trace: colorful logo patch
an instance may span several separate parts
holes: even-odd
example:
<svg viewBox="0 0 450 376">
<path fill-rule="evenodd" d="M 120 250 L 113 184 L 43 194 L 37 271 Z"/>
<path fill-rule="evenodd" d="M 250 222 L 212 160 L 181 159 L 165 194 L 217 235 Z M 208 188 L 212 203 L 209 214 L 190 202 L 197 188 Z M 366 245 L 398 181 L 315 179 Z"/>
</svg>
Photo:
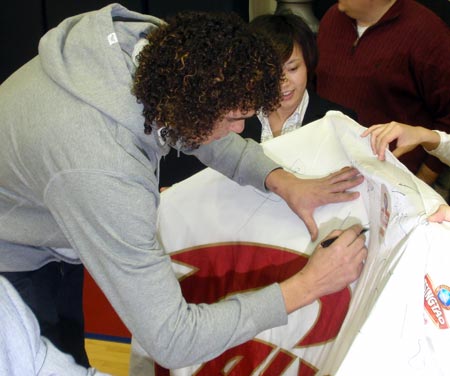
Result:
<svg viewBox="0 0 450 376">
<path fill-rule="evenodd" d="M 450 287 L 446 285 L 441 285 L 437 287 L 436 292 L 438 299 L 444 309 L 450 310 Z"/>
<path fill-rule="evenodd" d="M 443 308 L 445 307 L 447 309 L 449 301 L 449 290 L 447 286 L 440 286 L 435 290 L 430 277 L 427 273 L 424 280 L 424 305 L 427 312 L 429 316 L 435 325 L 440 329 L 447 329 L 449 328 Z M 442 302 L 443 301 L 447 302 L 447 306 L 443 305 Z"/>
</svg>

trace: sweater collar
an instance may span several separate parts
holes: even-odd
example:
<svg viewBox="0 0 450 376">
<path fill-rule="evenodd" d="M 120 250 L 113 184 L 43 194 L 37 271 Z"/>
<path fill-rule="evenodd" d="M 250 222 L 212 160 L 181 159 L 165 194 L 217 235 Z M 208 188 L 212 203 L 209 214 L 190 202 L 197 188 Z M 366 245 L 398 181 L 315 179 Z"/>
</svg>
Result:
<svg viewBox="0 0 450 376">
<path fill-rule="evenodd" d="M 369 29 L 372 29 L 385 24 L 393 21 L 397 19 L 401 14 L 404 7 L 404 4 L 406 0 L 397 0 L 380 19 L 374 24 L 369 27 Z M 350 18 L 354 26 L 355 30 L 356 30 L 357 23 L 355 19 Z"/>
<path fill-rule="evenodd" d="M 398 18 L 402 12 L 404 5 L 405 0 L 396 0 L 396 1 L 388 10 L 382 17 L 378 22 L 371 26 L 378 26 L 392 21 Z"/>
</svg>

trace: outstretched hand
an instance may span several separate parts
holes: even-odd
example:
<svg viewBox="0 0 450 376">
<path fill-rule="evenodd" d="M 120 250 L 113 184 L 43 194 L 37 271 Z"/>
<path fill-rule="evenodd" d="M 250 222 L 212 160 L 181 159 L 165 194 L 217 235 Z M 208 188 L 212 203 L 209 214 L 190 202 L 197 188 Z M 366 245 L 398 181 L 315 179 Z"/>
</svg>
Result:
<svg viewBox="0 0 450 376">
<path fill-rule="evenodd" d="M 281 169 L 274 170 L 268 176 L 266 180 L 266 185 L 268 189 L 282 197 L 288 205 L 304 222 L 311 236 L 311 240 L 316 240 L 318 235 L 318 229 L 313 216 L 315 209 L 326 204 L 350 201 L 359 197 L 359 192 L 349 192 L 348 190 L 355 187 L 363 182 L 363 176 L 359 174 L 359 171 L 351 167 L 346 167 L 326 177 L 317 179 L 302 179 L 298 178 L 292 174 Z"/>
<path fill-rule="evenodd" d="M 396 148 L 393 151 L 394 156 L 399 157 L 412 150 L 419 145 L 422 145 L 430 150 L 436 148 L 439 143 L 439 138 L 438 134 L 425 128 L 418 126 L 412 126 L 396 122 L 389 122 L 391 123 L 373 125 L 366 130 L 361 134 L 361 137 L 371 136 L 370 142 L 373 153 L 377 155 L 379 160 L 385 160 L 385 152 L 391 142 L 397 140 Z"/>
</svg>

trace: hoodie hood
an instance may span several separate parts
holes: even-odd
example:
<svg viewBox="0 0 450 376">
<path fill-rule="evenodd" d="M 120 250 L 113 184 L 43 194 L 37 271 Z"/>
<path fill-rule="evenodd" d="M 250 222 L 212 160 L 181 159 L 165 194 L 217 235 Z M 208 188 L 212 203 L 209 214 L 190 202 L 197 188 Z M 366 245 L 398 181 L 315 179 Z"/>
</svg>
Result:
<svg viewBox="0 0 450 376">
<path fill-rule="evenodd" d="M 49 31 L 41 40 L 39 46 L 39 53 L 43 70 L 55 83 L 73 96 L 91 106 L 115 121 L 129 129 L 134 133 L 142 137 L 144 119 L 142 115 L 142 106 L 131 93 L 134 68 L 132 57 L 134 47 L 139 40 L 156 28 L 164 24 L 159 18 L 130 11 L 119 4 L 111 4 L 98 11 L 85 13 L 66 19 L 55 28 Z"/>
</svg>

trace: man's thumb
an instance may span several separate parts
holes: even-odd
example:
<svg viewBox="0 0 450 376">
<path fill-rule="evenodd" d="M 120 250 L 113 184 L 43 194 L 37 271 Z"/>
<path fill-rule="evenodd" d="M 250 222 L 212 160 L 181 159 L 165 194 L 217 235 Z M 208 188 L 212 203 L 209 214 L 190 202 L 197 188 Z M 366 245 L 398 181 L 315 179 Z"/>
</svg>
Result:
<svg viewBox="0 0 450 376">
<path fill-rule="evenodd" d="M 312 242 L 313 240 L 314 242 L 317 238 L 318 234 L 318 229 L 313 217 L 312 213 L 308 213 L 304 215 L 302 219 L 310 234 Z"/>
</svg>

